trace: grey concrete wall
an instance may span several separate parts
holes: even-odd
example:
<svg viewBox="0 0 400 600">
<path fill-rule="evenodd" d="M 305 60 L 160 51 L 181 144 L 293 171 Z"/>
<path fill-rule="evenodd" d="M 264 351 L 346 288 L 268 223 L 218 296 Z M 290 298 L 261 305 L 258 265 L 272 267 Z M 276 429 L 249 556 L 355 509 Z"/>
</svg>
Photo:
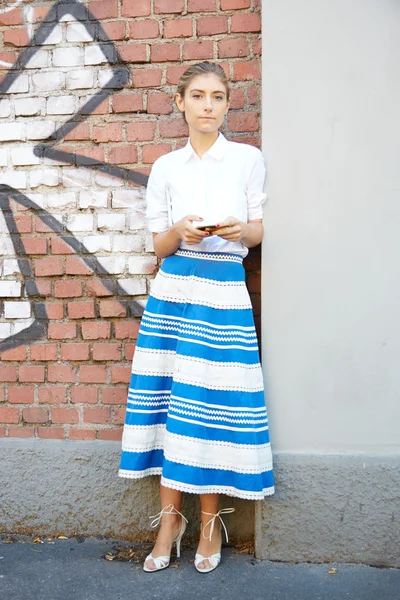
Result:
<svg viewBox="0 0 400 600">
<path fill-rule="evenodd" d="M 320 455 L 277 453 L 275 459 L 277 492 L 275 496 L 257 503 L 256 518 L 256 554 L 258 558 L 277 561 L 322 562 L 353 562 L 379 566 L 400 567 L 400 469 L 398 456 L 356 455 Z"/>
<path fill-rule="evenodd" d="M 102 535 L 135 541 L 153 540 L 153 531 L 149 527 L 149 516 L 159 512 L 158 477 L 149 477 L 135 482 L 117 477 L 120 453 L 120 442 L 89 441 L 2 439 L 0 443 L 1 469 L 0 474 L 0 533 L 11 532 L 31 535 Z M 232 515 L 227 515 L 226 521 L 232 541 L 252 539 L 254 534 L 254 502 L 225 498 L 223 506 L 235 506 L 236 512 Z M 184 499 L 183 512 L 189 520 L 187 539 L 197 540 L 199 528 L 199 511 L 198 496 L 187 494 Z"/>
</svg>

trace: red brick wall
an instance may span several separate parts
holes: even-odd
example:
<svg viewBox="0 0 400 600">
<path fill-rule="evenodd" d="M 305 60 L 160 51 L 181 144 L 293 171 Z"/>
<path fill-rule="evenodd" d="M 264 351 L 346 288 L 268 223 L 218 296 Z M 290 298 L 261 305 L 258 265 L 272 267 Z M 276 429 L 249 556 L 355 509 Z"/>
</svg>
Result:
<svg viewBox="0 0 400 600">
<path fill-rule="evenodd" d="M 76 4 L 74 16 L 68 16 L 65 3 L 31 1 L 0 15 L 0 182 L 8 186 L 2 193 L 3 216 L 0 225 L 0 402 L 0 436 L 116 440 L 120 438 L 132 357 L 143 303 L 157 267 L 149 235 L 144 229 L 143 187 L 128 179 L 130 174 L 148 174 L 155 158 L 184 144 L 187 128 L 172 102 L 176 82 L 187 65 L 205 59 L 220 61 L 232 81 L 232 105 L 224 130 L 228 138 L 260 145 L 260 0 L 95 0 Z M 253 299 L 257 325 L 260 313 L 259 252 L 256 248 L 246 260 L 249 288 Z M 107 89 L 108 69 L 122 68 L 125 79 Z M 97 106 L 78 112 L 93 94 L 103 89 L 104 94 Z M 111 175 L 101 171 L 103 165 L 113 165 L 119 170 Z M 61 127 L 70 120 L 74 125 L 67 134 Z M 51 148 L 67 153 L 63 156 L 51 154 Z M 27 61 L 27 44 L 35 50 Z M 42 154 L 37 155 L 37 144 L 43 144 Z M 106 44 L 107 58 L 98 44 Z"/>
</svg>

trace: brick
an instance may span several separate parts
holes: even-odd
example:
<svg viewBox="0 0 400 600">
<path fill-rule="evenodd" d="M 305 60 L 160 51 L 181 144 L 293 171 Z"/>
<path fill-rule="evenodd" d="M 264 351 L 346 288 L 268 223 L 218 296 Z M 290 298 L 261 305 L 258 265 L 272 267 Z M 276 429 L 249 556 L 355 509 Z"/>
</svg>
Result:
<svg viewBox="0 0 400 600">
<path fill-rule="evenodd" d="M 31 407 L 27 408 L 23 408 L 22 412 L 22 416 L 24 421 L 30 423 L 44 423 L 48 421 L 48 410 L 42 407 Z"/>
<path fill-rule="evenodd" d="M 88 3 L 88 8 L 91 14 L 89 18 L 92 19 L 99 19 L 97 20 L 105 19 L 114 18 L 118 17 L 118 4 L 117 0 L 99 0 L 93 1 Z"/>
<path fill-rule="evenodd" d="M 4 45 L 9 45 L 17 47 L 26 47 L 29 43 L 29 36 L 27 28 L 13 28 L 4 30 L 3 35 Z"/>
<path fill-rule="evenodd" d="M 52 15 L 51 6 L 36 6 L 38 7 L 33 7 L 29 13 L 29 18 L 30 22 L 34 23 L 41 22 L 47 22 L 55 19 L 55 15 Z"/>
<path fill-rule="evenodd" d="M 77 408 L 51 408 L 50 419 L 53 423 L 58 424 L 77 424 L 79 421 L 79 414 Z"/>
<path fill-rule="evenodd" d="M 156 122 L 132 122 L 127 124 L 126 129 L 127 141 L 131 142 L 144 141 L 150 141 L 154 139 L 156 128 Z"/>
<path fill-rule="evenodd" d="M 50 242 L 51 246 L 51 253 L 56 255 L 63 254 L 72 254 L 75 252 L 71 246 L 63 239 L 57 237 L 53 237 Z"/>
<path fill-rule="evenodd" d="M 193 24 L 191 19 L 185 18 L 180 19 L 178 18 L 174 18 L 164 23 L 163 37 L 168 38 L 191 37 L 193 34 Z"/>
<path fill-rule="evenodd" d="M 33 366 L 23 365 L 25 366 L 20 366 L 19 371 L 19 382 L 44 382 L 45 378 L 45 366 Z"/>
<path fill-rule="evenodd" d="M 126 307 L 120 302 L 116 300 L 101 300 L 100 303 L 100 317 L 122 317 L 126 316 Z"/>
<path fill-rule="evenodd" d="M 21 297 L 21 283 L 13 280 L 8 280 L 6 281 L 0 281 L 0 297 L 4 298 L 11 297 Z"/>
<path fill-rule="evenodd" d="M 26 360 L 27 351 L 27 347 L 25 346 L 19 346 L 15 348 L 14 348 L 1 352 L 1 360 L 4 361 L 13 361 L 17 362 Z"/>
<path fill-rule="evenodd" d="M 32 233 L 32 217 L 29 215 L 14 215 L 14 223 L 9 223 L 9 228 L 11 232 L 28 233 Z"/>
<path fill-rule="evenodd" d="M 66 387 L 47 386 L 45 387 L 39 387 L 38 391 L 38 395 L 39 403 L 48 404 L 62 404 L 66 403 Z"/>
<path fill-rule="evenodd" d="M 62 261 L 60 258 L 50 257 L 49 258 L 37 259 L 34 262 L 34 269 L 36 277 L 43 277 L 61 275 L 64 273 L 64 269 Z"/>
<path fill-rule="evenodd" d="M 101 143 L 113 141 L 113 142 L 117 142 L 122 140 L 122 122 L 117 122 L 113 123 L 109 123 L 103 126 L 94 126 L 93 140 L 97 143 Z"/>
<path fill-rule="evenodd" d="M 230 38 L 225 39 L 218 42 L 218 54 L 219 58 L 243 57 L 248 56 L 249 52 L 248 41 L 244 38 Z"/>
<path fill-rule="evenodd" d="M 122 17 L 127 17 L 146 16 L 150 15 L 151 9 L 151 0 L 123 0 L 121 13 Z"/>
<path fill-rule="evenodd" d="M 134 344 L 126 344 L 125 347 L 125 359 L 129 361 L 130 362 L 132 361 L 134 354 L 136 345 Z"/>
<path fill-rule="evenodd" d="M 8 387 L 8 399 L 9 403 L 16 404 L 34 404 L 34 391 L 33 387 L 24 386 L 22 387 Z"/>
<path fill-rule="evenodd" d="M 15 424 L 19 422 L 19 408 L 10 407 L 4 406 L 0 406 L 0 422 L 2 423 L 6 423 Z"/>
<path fill-rule="evenodd" d="M 96 436 L 96 431 L 93 429 L 71 428 L 70 427 L 69 434 L 69 439 L 74 440 L 94 440 Z"/>
<path fill-rule="evenodd" d="M 259 39 L 253 40 L 252 45 L 253 54 L 260 56 L 261 56 L 262 52 L 262 39 L 260 35 Z"/>
<path fill-rule="evenodd" d="M 67 361 L 74 361 L 89 360 L 90 356 L 90 349 L 88 343 L 68 343 L 64 344 L 61 344 L 61 356 L 62 360 Z"/>
<path fill-rule="evenodd" d="M 148 68 L 144 69 L 135 69 L 132 73 L 133 87 L 139 88 L 146 87 L 156 87 L 161 85 L 162 70 L 157 68 Z"/>
<path fill-rule="evenodd" d="M 158 93 L 149 93 L 148 99 L 147 112 L 150 114 L 168 114 L 172 113 L 173 109 L 173 100 L 172 96 L 168 94 Z"/>
<path fill-rule="evenodd" d="M 163 62 L 180 61 L 180 44 L 167 42 L 159 44 L 151 44 L 151 62 Z"/>
<path fill-rule="evenodd" d="M 5 402 L 5 390 L 3 386 L 1 389 L 0 387 L 0 402 Z"/>
<path fill-rule="evenodd" d="M 71 390 L 71 402 L 73 403 L 92 404 L 96 404 L 98 401 L 98 389 L 92 387 L 74 386 Z"/>
<path fill-rule="evenodd" d="M 23 140 L 23 124 L 18 122 L 16 123 L 4 123 L 0 124 L 0 142 L 7 141 L 16 141 Z"/>
<path fill-rule="evenodd" d="M 68 256 L 66 259 L 65 271 L 67 275 L 89 275 L 93 274 L 93 268 L 88 264 L 81 258 L 74 256 Z"/>
<path fill-rule="evenodd" d="M 261 21 L 259 13 L 249 13 L 245 14 L 236 14 L 232 15 L 231 20 L 231 33 L 242 32 L 248 33 L 253 32 L 257 32 L 261 31 Z"/>
<path fill-rule="evenodd" d="M 77 89 L 89 89 L 93 87 L 94 83 L 94 71 L 88 68 L 83 69 L 79 69 L 68 71 L 66 75 L 66 84 L 67 88 L 72 90 Z"/>
<path fill-rule="evenodd" d="M 126 26 L 125 22 L 121 21 L 109 21 L 111 22 L 101 23 L 102 29 L 99 30 L 99 39 L 103 41 L 114 40 L 121 40 L 125 39 L 126 35 Z"/>
<path fill-rule="evenodd" d="M 93 360 L 98 361 L 117 361 L 121 360 L 121 344 L 115 343 L 113 344 L 99 343 L 93 345 Z"/>
<path fill-rule="evenodd" d="M 35 99 L 33 98 L 25 98 L 21 99 L 15 99 L 15 112 L 16 116 L 34 116 L 40 114 L 43 108 L 44 108 L 44 104 L 43 99 L 39 98 Z"/>
<path fill-rule="evenodd" d="M 220 0 L 220 6 L 221 10 L 239 10 L 249 8 L 251 7 L 251 0 Z"/>
<path fill-rule="evenodd" d="M 115 95 L 112 100 L 112 109 L 114 113 L 121 113 L 141 111 L 143 110 L 143 93 L 122 93 L 124 94 Z"/>
<path fill-rule="evenodd" d="M 31 361 L 47 361 L 51 360 L 52 361 L 57 360 L 57 346 L 55 343 L 51 344 L 45 344 L 32 344 L 30 347 L 30 357 Z"/>
<path fill-rule="evenodd" d="M 125 421 L 126 408 L 125 406 L 121 408 L 114 408 L 112 411 L 112 415 L 113 423 L 117 425 L 123 425 Z"/>
<path fill-rule="evenodd" d="M 115 337 L 117 339 L 131 339 L 136 340 L 138 336 L 139 329 L 140 323 L 135 321 L 116 322 L 114 325 Z"/>
<path fill-rule="evenodd" d="M 94 164 L 99 161 L 104 162 L 104 148 L 90 148 L 84 147 L 86 148 L 81 148 L 77 149 L 76 161 L 77 165 L 85 165 Z M 84 216 L 89 216 L 87 215 L 81 215 Z"/>
<path fill-rule="evenodd" d="M 233 81 L 246 81 L 261 80 L 261 75 L 260 64 L 257 60 L 253 62 L 238 62 L 234 63 L 233 67 Z"/>
<path fill-rule="evenodd" d="M 122 439 L 122 435 L 123 431 L 121 427 L 120 429 L 110 429 L 98 430 L 98 440 L 117 441 L 121 441 Z"/>
<path fill-rule="evenodd" d="M 6 433 L 6 428 L 4 427 L 0 427 L 0 437 L 5 437 Z"/>
<path fill-rule="evenodd" d="M 26 319 L 31 317 L 31 306 L 29 302 L 15 302 L 6 301 L 4 304 L 4 317 L 7 319 Z"/>
<path fill-rule="evenodd" d="M 233 112 L 228 115 L 228 126 L 231 131 L 236 132 L 250 132 L 259 130 L 259 117 L 258 113 L 254 112 L 245 112 L 242 111 L 238 112 Z"/>
<path fill-rule="evenodd" d="M 167 83 L 175 85 L 177 84 L 181 76 L 187 70 L 188 66 L 186 65 L 184 66 L 176 66 L 168 67 L 167 70 L 166 79 Z"/>
<path fill-rule="evenodd" d="M 168 153 L 171 149 L 171 146 L 167 144 L 161 144 L 157 145 L 148 145 L 143 148 L 143 157 L 142 159 L 143 163 L 151 164 L 155 162 L 156 159 L 163 155 Z"/>
<path fill-rule="evenodd" d="M 189 135 L 188 126 L 186 122 L 183 118 L 179 118 L 175 119 L 170 119 L 159 122 L 159 126 L 160 136 L 164 138 L 173 138 L 186 137 Z"/>
<path fill-rule="evenodd" d="M 36 255 L 47 254 L 47 240 L 42 238 L 38 238 L 34 237 L 30 238 L 26 237 L 22 237 L 21 241 L 24 249 L 24 253 L 31 255 Z"/>
<path fill-rule="evenodd" d="M 38 437 L 42 439 L 64 439 L 65 437 L 65 433 L 64 428 L 56 427 L 39 427 L 38 430 Z"/>
<path fill-rule="evenodd" d="M 78 281 L 65 281 L 61 280 L 55 282 L 55 297 L 59 298 L 80 297 L 82 294 L 82 283 Z"/>
<path fill-rule="evenodd" d="M 245 95 L 243 90 L 241 89 L 231 89 L 230 95 L 230 99 L 229 101 L 231 110 L 232 109 L 240 109 L 244 108 L 245 102 Z"/>
<path fill-rule="evenodd" d="M 85 208 L 94 207 L 96 208 L 107 207 L 108 195 L 106 191 L 98 191 L 89 189 L 80 191 L 79 202 L 79 208 Z"/>
<path fill-rule="evenodd" d="M 84 365 L 80 367 L 79 383 L 105 383 L 107 378 L 107 372 L 104 366 Z"/>
<path fill-rule="evenodd" d="M 68 317 L 72 319 L 78 319 L 95 318 L 95 310 L 94 301 L 86 301 L 74 302 L 68 302 Z"/>
<path fill-rule="evenodd" d="M 50 319 L 59 320 L 63 319 L 64 313 L 64 306 L 62 302 L 58 302 L 56 303 L 46 303 L 45 310 L 46 310 L 47 316 Z"/>
<path fill-rule="evenodd" d="M 213 58 L 213 42 L 210 40 L 198 40 L 194 41 L 190 41 L 184 42 L 183 49 L 183 59 L 186 60 L 209 59 Z"/>
<path fill-rule="evenodd" d="M 188 6 L 187 8 L 188 12 L 215 12 L 217 9 L 216 0 L 188 0 Z"/>
<path fill-rule="evenodd" d="M 129 34 L 131 39 L 150 39 L 159 37 L 159 25 L 158 21 L 153 19 L 148 20 L 134 21 L 129 24 Z"/>
<path fill-rule="evenodd" d="M 126 215 L 121 213 L 112 213 L 98 213 L 98 229 L 104 231 L 106 230 L 111 231 L 124 231 L 126 226 Z M 105 257 L 107 263 L 107 258 L 115 258 L 113 257 Z M 102 264 L 101 260 L 99 264 Z"/>
<path fill-rule="evenodd" d="M 24 24 L 23 23 L 22 7 L 18 7 L 11 10 L 9 10 L 0 14 L 0 26 L 20 25 Z"/>
<path fill-rule="evenodd" d="M 111 382 L 114 383 L 124 383 L 129 384 L 131 376 L 131 367 L 112 366 L 111 369 Z"/>
<path fill-rule="evenodd" d="M 184 9 L 184 0 L 154 0 L 154 11 L 156 14 L 177 13 L 181 13 Z"/>
<path fill-rule="evenodd" d="M 133 164 L 138 162 L 137 148 L 133 146 L 119 146 L 117 147 L 109 148 L 109 162 L 113 164 Z"/>
<path fill-rule="evenodd" d="M 117 47 L 122 60 L 126 62 L 131 63 L 147 62 L 147 44 L 131 43 L 127 43 L 125 44 L 121 44 Z"/>
<path fill-rule="evenodd" d="M 48 376 L 47 378 L 48 382 L 57 383 L 74 383 L 76 380 L 76 375 L 75 371 L 73 367 L 69 365 L 48 365 Z"/>
<path fill-rule="evenodd" d="M 66 339 L 74 339 L 76 336 L 76 324 L 72 323 L 49 323 L 48 330 L 48 338 L 51 339 L 63 340 Z"/>
<path fill-rule="evenodd" d="M 111 409 L 108 407 L 91 407 L 89 408 L 84 408 L 83 413 L 83 419 L 85 423 L 107 424 L 111 424 Z"/>
<path fill-rule="evenodd" d="M 11 438 L 27 438 L 34 437 L 34 428 L 23 426 L 21 427 L 9 427 L 8 430 L 8 437 Z"/>
<path fill-rule="evenodd" d="M 73 141 L 90 140 L 90 131 L 88 123 L 79 123 L 63 138 L 67 141 Z"/>
<path fill-rule="evenodd" d="M 106 114 L 110 111 L 108 110 L 109 104 L 109 99 L 110 98 L 106 97 L 94 109 L 87 106 L 87 104 L 86 104 L 81 108 L 82 114 L 87 115 L 87 114 L 94 115 Z M 88 102 L 90 99 L 88 96 L 87 98 Z"/>
<path fill-rule="evenodd" d="M 221 34 L 228 32 L 228 18 L 225 16 L 217 16 L 215 17 L 206 17 L 197 19 L 197 36 Z"/>
<path fill-rule="evenodd" d="M 83 54 L 79 46 L 69 46 L 67 51 L 63 48 L 55 48 L 52 53 L 53 63 L 53 67 L 76 67 L 83 66 Z M 56 104 L 58 99 L 57 97 L 53 98 L 49 98 L 47 102 L 48 108 L 48 114 L 52 104 Z M 58 114 L 68 114 L 66 113 L 58 113 L 59 107 L 58 110 L 53 110 L 50 112 L 54 112 Z M 66 103 L 68 104 L 68 100 Z"/>
<path fill-rule="evenodd" d="M 54 71 L 42 73 L 35 73 L 32 75 L 33 87 L 36 92 L 41 92 L 56 91 L 64 89 L 65 79 L 65 75 L 66 74 L 52 70 Z"/>
<path fill-rule="evenodd" d="M 87 296 L 92 297 L 99 297 L 110 296 L 114 295 L 113 287 L 111 289 L 106 286 L 101 280 L 91 280 L 86 282 L 86 292 Z M 106 281 L 112 281 L 111 279 Z M 113 286 L 115 282 L 113 280 Z"/>
<path fill-rule="evenodd" d="M 119 405 L 125 405 L 127 398 L 127 391 L 126 387 L 117 388 L 119 387 L 115 387 L 111 388 L 104 388 L 102 391 L 102 404 Z"/>
<path fill-rule="evenodd" d="M 152 274 L 157 267 L 157 257 L 151 256 L 133 256 L 129 258 L 128 264 L 129 274 Z"/>
<path fill-rule="evenodd" d="M 256 86 L 248 86 L 247 91 L 248 103 L 252 105 L 257 104 L 258 104 L 260 97 L 260 88 Z"/>
</svg>

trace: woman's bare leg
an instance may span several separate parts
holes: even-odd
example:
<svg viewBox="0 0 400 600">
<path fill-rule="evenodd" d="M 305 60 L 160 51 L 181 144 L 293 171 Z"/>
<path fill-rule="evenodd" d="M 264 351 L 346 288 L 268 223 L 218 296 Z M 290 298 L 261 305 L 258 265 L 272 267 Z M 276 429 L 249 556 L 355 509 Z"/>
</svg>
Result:
<svg viewBox="0 0 400 600">
<path fill-rule="evenodd" d="M 182 518 L 176 514 L 167 514 L 162 516 L 159 531 L 155 545 L 152 551 L 152 555 L 156 558 L 160 556 L 166 556 L 170 555 L 171 551 L 172 542 L 180 530 Z M 161 509 L 171 504 L 179 511 L 181 511 L 182 497 L 182 492 L 165 487 L 160 484 L 160 489 Z M 146 562 L 146 567 L 150 569 L 156 569 L 155 563 L 150 558 Z"/>
<path fill-rule="evenodd" d="M 211 540 L 207 539 L 203 536 L 202 531 L 212 517 L 211 514 L 216 514 L 219 509 L 219 494 L 201 494 L 200 496 L 201 510 L 207 513 L 211 513 L 210 515 L 204 514 L 202 511 L 201 516 L 202 527 L 200 535 L 200 539 L 197 551 L 201 555 L 206 557 L 214 554 L 220 552 L 222 540 L 220 523 L 219 519 L 216 519 L 213 534 Z M 199 564 L 199 568 L 207 569 L 212 567 L 209 561 L 205 560 Z M 208 539 L 210 533 L 210 526 L 208 526 L 205 532 Z"/>
</svg>

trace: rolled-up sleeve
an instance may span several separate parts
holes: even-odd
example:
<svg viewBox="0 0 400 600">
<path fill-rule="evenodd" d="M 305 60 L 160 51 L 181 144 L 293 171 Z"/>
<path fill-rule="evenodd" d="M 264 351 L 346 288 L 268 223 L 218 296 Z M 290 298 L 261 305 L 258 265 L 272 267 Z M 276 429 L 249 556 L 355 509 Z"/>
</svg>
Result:
<svg viewBox="0 0 400 600">
<path fill-rule="evenodd" d="M 263 212 L 262 205 L 265 203 L 267 196 L 264 189 L 266 174 L 266 170 L 264 158 L 261 152 L 258 150 L 254 162 L 250 171 L 247 183 L 246 190 L 248 209 L 248 220 L 263 219 Z"/>
<path fill-rule="evenodd" d="M 168 214 L 167 181 L 163 171 L 160 159 L 158 159 L 153 165 L 148 182 L 146 193 L 146 213 L 148 229 L 152 232 L 157 233 L 163 232 L 169 230 Z"/>
</svg>

